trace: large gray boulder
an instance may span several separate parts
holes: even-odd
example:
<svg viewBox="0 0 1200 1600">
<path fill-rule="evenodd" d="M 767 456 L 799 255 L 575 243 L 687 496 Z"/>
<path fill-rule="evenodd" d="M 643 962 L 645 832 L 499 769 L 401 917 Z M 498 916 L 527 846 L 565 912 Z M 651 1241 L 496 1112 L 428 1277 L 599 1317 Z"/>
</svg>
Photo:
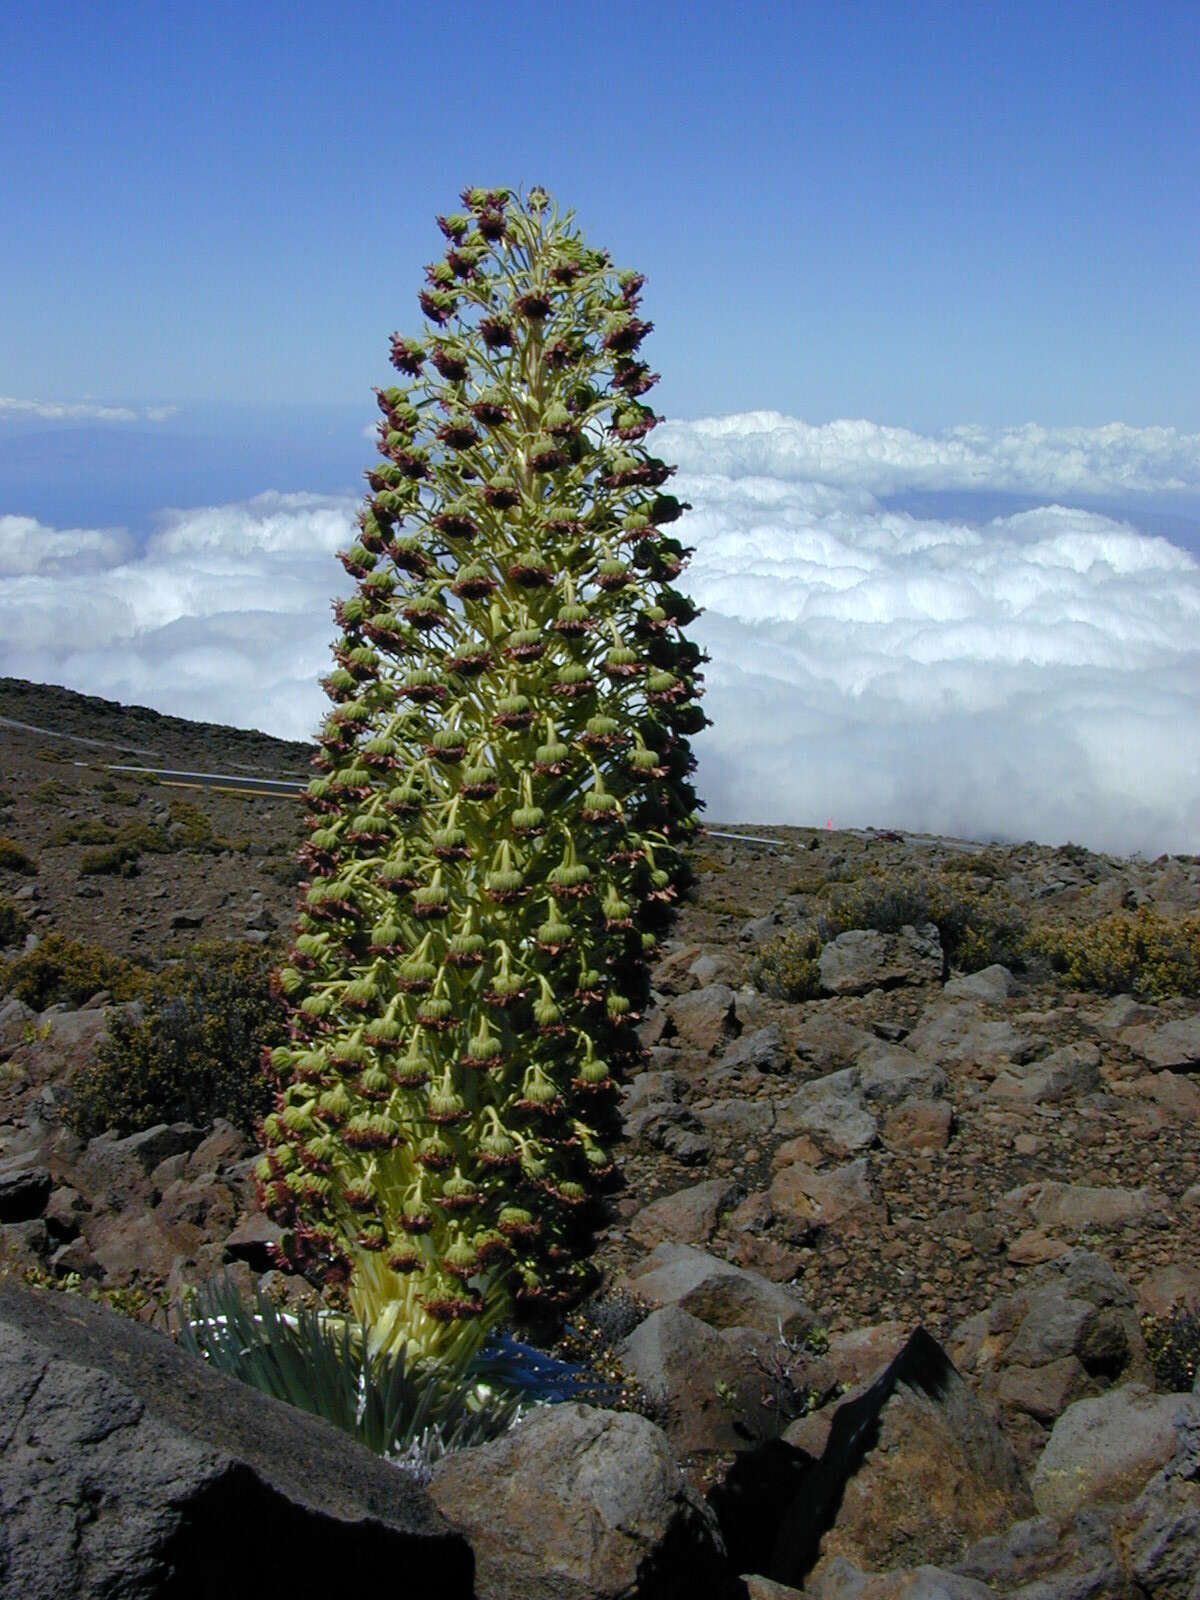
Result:
<svg viewBox="0 0 1200 1600">
<path fill-rule="evenodd" d="M 689 1600 L 698 1594 L 716 1600 L 745 1593 L 728 1570 L 716 1518 L 683 1479 L 665 1435 L 644 1417 L 568 1403 L 538 1408 L 501 1439 L 442 1458 L 435 1466 L 429 1492 L 445 1516 L 468 1535 L 476 1555 L 476 1600 L 659 1600 Z"/>
<path fill-rule="evenodd" d="M 1093 1398 L 1076 1401 L 1058 1420 L 1031 1479 L 1034 1499 L 1040 1513 L 1067 1517 L 1086 1506 L 1121 1503 L 1135 1499 L 1151 1477 L 1174 1457 L 1182 1429 L 1200 1420 L 1200 1401 L 1190 1395 L 1155 1395 L 1139 1384 L 1130 1384 Z"/>
<path fill-rule="evenodd" d="M 970 1544 L 1032 1514 L 1034 1506 L 1011 1449 L 936 1341 L 920 1327 L 872 1384 L 838 1405 L 820 1458 L 810 1469 L 781 1525 L 769 1575 L 779 1581 L 813 1587 L 839 1556 L 865 1572 L 927 1562 L 951 1564 Z M 804 1428 L 804 1420 L 785 1431 L 785 1441 Z"/>
<path fill-rule="evenodd" d="M 929 922 L 918 928 L 908 924 L 896 933 L 883 933 L 873 929 L 858 929 L 845 932 L 823 947 L 819 959 L 820 984 L 823 993 L 835 995 L 858 995 L 877 989 L 939 981 L 943 975 L 944 957 L 937 928 Z"/>
<path fill-rule="evenodd" d="M 331 1425 L 210 1370 L 167 1338 L 80 1297 L 39 1292 L 0 1282 L 0 1593 L 30 1600 L 195 1600 L 217 1593 L 231 1600 L 277 1592 L 308 1594 L 344 1587 L 347 1571 L 403 1573 L 407 1592 L 468 1599 L 473 1594 L 471 1550 L 442 1520 L 415 1479 L 369 1452 Z"/>
<path fill-rule="evenodd" d="M 618 1286 L 656 1307 L 674 1305 L 716 1328 L 752 1327 L 789 1336 L 804 1336 L 812 1327 L 816 1316 L 799 1294 L 769 1281 L 756 1272 L 735 1265 L 688 1245 L 664 1241 L 640 1262 L 631 1267 Z"/>
<path fill-rule="evenodd" d="M 785 1138 L 808 1135 L 831 1156 L 842 1157 L 857 1154 L 877 1143 L 878 1123 L 867 1107 L 856 1068 L 847 1068 L 807 1083 L 797 1090 L 778 1108 L 775 1131 Z"/>
</svg>

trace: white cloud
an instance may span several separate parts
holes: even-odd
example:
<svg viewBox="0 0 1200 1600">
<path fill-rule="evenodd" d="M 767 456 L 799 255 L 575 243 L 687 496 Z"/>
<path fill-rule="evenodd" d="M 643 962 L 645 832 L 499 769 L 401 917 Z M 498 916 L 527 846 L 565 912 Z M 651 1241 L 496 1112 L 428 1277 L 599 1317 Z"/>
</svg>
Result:
<svg viewBox="0 0 1200 1600">
<path fill-rule="evenodd" d="M 71 402 L 51 401 L 0 396 L 0 420 L 99 421 L 104 422 L 165 421 L 176 415 L 179 408 L 171 405 L 153 405 L 136 408 L 109 405 L 88 400 Z"/>
<path fill-rule="evenodd" d="M 696 508 L 678 528 L 697 553 L 681 584 L 707 609 L 691 631 L 710 652 L 705 707 L 715 724 L 695 740 L 708 820 L 886 826 L 967 836 L 1074 841 L 1117 852 L 1200 851 L 1200 565 L 1184 550 L 1111 517 L 1054 504 L 981 523 L 914 517 L 878 503 L 903 469 L 906 484 L 946 485 L 943 445 L 966 451 L 974 430 L 954 430 L 940 441 L 894 436 L 869 424 L 830 425 L 819 463 L 779 453 L 779 438 L 800 438 L 805 425 L 755 413 L 656 432 L 662 455 L 686 462 L 673 486 Z M 350 588 L 332 553 L 352 536 L 352 498 L 270 493 L 241 504 L 165 514 L 143 552 L 134 555 L 119 532 L 43 529 L 29 519 L 0 517 L 0 670 L 199 718 L 310 738 L 326 705 L 315 680 L 329 668 L 330 595 Z M 1127 469 L 1126 504 L 1173 481 L 1198 482 L 1188 443 L 1166 430 L 1012 430 L 1008 465 L 995 435 L 971 446 L 987 468 L 973 483 L 1046 494 L 1066 478 L 1111 490 Z"/>
<path fill-rule="evenodd" d="M 123 529 L 52 529 L 27 516 L 0 515 L 0 578 L 40 572 L 51 575 L 68 571 L 85 572 L 111 567 L 127 557 L 134 545 L 130 536 Z"/>
<path fill-rule="evenodd" d="M 348 497 L 270 491 L 241 504 L 167 512 L 140 555 L 113 546 L 108 562 L 84 568 L 61 561 L 53 571 L 21 572 L 0 584 L 0 672 L 47 681 L 188 717 L 262 728 L 286 737 L 311 738 L 326 703 L 316 681 L 328 668 L 331 637 L 330 596 L 351 586 L 332 554 L 351 541 L 356 501 Z M 0 537 L 0 572 L 5 547 Z M 64 544 L 79 536 L 61 534 Z"/>
<path fill-rule="evenodd" d="M 751 821 L 890 826 L 979 837 L 1072 839 L 1118 852 L 1200 849 L 1200 567 L 1188 553 L 1111 518 L 1053 505 L 975 526 L 919 519 L 879 507 L 856 488 L 812 495 L 812 486 L 730 474 L 680 474 L 675 486 L 696 508 L 683 526 L 696 551 L 686 585 L 706 610 L 694 630 L 711 654 L 706 708 L 715 725 L 697 740 L 700 786 L 713 817 Z"/>
<path fill-rule="evenodd" d="M 1200 435 L 1186 435 L 1166 427 L 1135 428 L 1119 422 L 1092 428 L 1046 428 L 1032 423 L 1003 429 L 964 424 L 932 436 L 862 420 L 839 420 L 817 426 L 769 410 L 665 424 L 653 434 L 657 453 L 689 473 L 807 481 L 887 495 L 906 489 L 998 490 L 1051 495 L 1101 495 L 1200 490 Z"/>
</svg>

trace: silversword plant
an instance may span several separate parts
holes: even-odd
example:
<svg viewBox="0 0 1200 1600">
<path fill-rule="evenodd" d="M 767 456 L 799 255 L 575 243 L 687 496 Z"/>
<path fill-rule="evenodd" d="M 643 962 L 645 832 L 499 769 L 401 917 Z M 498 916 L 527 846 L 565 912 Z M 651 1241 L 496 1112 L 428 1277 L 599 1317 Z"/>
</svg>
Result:
<svg viewBox="0 0 1200 1600">
<path fill-rule="evenodd" d="M 335 608 L 340 630 L 308 803 L 305 886 L 293 952 L 279 975 L 291 1019 L 291 1042 L 270 1055 L 278 1102 L 264 1121 L 259 1177 L 262 1205 L 285 1226 L 287 1259 L 345 1289 L 376 1348 L 459 1354 L 517 1309 L 561 1306 L 585 1289 L 597 1198 L 611 1169 L 617 1081 L 641 1056 L 635 1026 L 648 993 L 648 961 L 686 870 L 680 848 L 696 825 L 689 736 L 701 729 L 699 651 L 682 632 L 697 610 L 673 585 L 689 554 L 672 529 L 687 507 L 665 490 L 671 472 L 644 443 L 659 419 L 643 399 L 656 380 L 637 352 L 651 326 L 637 315 L 642 277 L 615 269 L 537 187 L 524 198 L 502 189 L 464 191 L 462 212 L 437 219 L 449 248 L 426 272 L 421 337 L 393 336 L 391 357 L 403 383 L 380 391 L 379 454 L 353 546 L 340 557 L 358 590 Z"/>
</svg>

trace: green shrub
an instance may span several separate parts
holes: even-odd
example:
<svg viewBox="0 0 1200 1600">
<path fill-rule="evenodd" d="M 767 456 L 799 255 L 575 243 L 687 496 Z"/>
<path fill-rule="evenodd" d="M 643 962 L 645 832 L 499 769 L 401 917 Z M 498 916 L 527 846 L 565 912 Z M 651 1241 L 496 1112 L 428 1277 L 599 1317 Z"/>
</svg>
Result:
<svg viewBox="0 0 1200 1600">
<path fill-rule="evenodd" d="M 139 1286 L 114 1284 L 103 1286 L 84 1280 L 75 1271 L 57 1275 L 54 1271 L 40 1264 L 29 1264 L 0 1256 L 0 1280 L 11 1277 L 32 1288 L 69 1295 L 80 1295 L 105 1306 L 130 1320 L 145 1322 L 151 1307 L 167 1310 L 166 1291 L 149 1292 Z"/>
<path fill-rule="evenodd" d="M 173 848 L 209 852 L 215 852 L 227 847 L 216 835 L 211 820 L 203 810 L 191 801 L 173 796 L 169 804 L 172 829 L 175 835 Z"/>
<path fill-rule="evenodd" d="M 62 823 L 53 830 L 50 837 L 51 845 L 61 847 L 82 844 L 97 846 L 113 844 L 117 837 L 116 830 L 110 825 L 93 818 L 83 818 Z"/>
<path fill-rule="evenodd" d="M 1192 1391 L 1200 1365 L 1200 1310 L 1176 1305 L 1166 1318 L 1145 1317 L 1142 1321 L 1142 1330 L 1157 1386 L 1162 1391 L 1170 1393 Z"/>
<path fill-rule="evenodd" d="M 16 945 L 23 942 L 29 930 L 28 922 L 14 902 L 0 895 L 0 948 Z"/>
<path fill-rule="evenodd" d="M 57 1002 L 80 1005 L 100 991 L 108 989 L 116 1000 L 133 999 L 140 993 L 146 978 L 145 970 L 99 947 L 71 939 L 59 933 L 49 933 L 33 948 L 0 965 L 0 986 L 38 1012 Z"/>
<path fill-rule="evenodd" d="M 1049 959 L 1051 966 L 1069 987 L 1112 995 L 1129 993 L 1145 999 L 1160 1000 L 1173 996 L 1200 997 L 1200 916 L 1185 916 L 1174 922 L 1146 905 L 1132 912 L 1118 911 L 1087 926 L 1074 928 L 1051 924 L 1038 928 L 1032 938 L 1033 949 Z"/>
<path fill-rule="evenodd" d="M 939 874 L 911 873 L 863 876 L 851 887 L 832 890 L 826 911 L 818 918 L 818 931 L 825 942 L 850 929 L 873 929 L 892 933 L 907 925 L 935 924 L 949 965 L 969 973 L 996 962 L 1019 967 L 1026 951 L 1027 931 L 1019 910 L 998 886 L 978 894 Z"/>
<path fill-rule="evenodd" d="M 72 824 L 68 827 L 75 832 L 75 839 L 57 838 L 56 842 L 86 842 L 86 835 L 90 833 L 95 839 L 98 848 L 83 851 L 79 869 L 81 875 L 120 875 L 128 877 L 136 875 L 136 864 L 143 853 L 169 853 L 174 847 L 162 829 L 140 821 L 131 821 L 116 831 L 108 829 L 101 833 L 102 824 Z"/>
<path fill-rule="evenodd" d="M 0 869 L 27 875 L 36 875 L 38 869 L 36 863 L 10 837 L 0 835 Z"/>
<path fill-rule="evenodd" d="M 749 969 L 751 980 L 759 989 L 777 998 L 793 1002 L 816 998 L 820 992 L 819 957 L 823 942 L 816 928 L 789 929 L 781 935 L 763 941 L 758 947 Z"/>
<path fill-rule="evenodd" d="M 141 853 L 134 845 L 119 843 L 84 851 L 80 859 L 79 872 L 81 876 L 98 875 L 116 875 L 131 877 L 136 875 L 136 865 Z"/>
<path fill-rule="evenodd" d="M 212 942 L 195 945 L 180 962 L 147 978 L 141 1014 L 116 1015 L 94 1061 L 73 1077 L 67 1121 L 83 1139 L 113 1127 L 124 1135 L 161 1123 L 180 1120 L 203 1126 L 220 1115 L 251 1134 L 272 1099 L 260 1061 L 264 1050 L 280 1044 L 286 1036 L 283 1010 L 271 987 L 272 956 L 263 946 Z"/>
<path fill-rule="evenodd" d="M 1005 875 L 1006 869 L 1004 862 L 990 850 L 981 854 L 965 853 L 950 856 L 940 864 L 939 870 L 943 875 L 999 879 Z"/>
</svg>

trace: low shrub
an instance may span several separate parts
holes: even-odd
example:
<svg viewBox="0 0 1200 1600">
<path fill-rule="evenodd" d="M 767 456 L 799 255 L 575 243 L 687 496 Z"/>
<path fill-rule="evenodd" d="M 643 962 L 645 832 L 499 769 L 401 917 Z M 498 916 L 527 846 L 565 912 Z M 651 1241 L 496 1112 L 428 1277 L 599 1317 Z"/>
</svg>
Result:
<svg viewBox="0 0 1200 1600">
<path fill-rule="evenodd" d="M 13 1259 L 0 1258 L 0 1279 L 12 1278 L 36 1289 L 84 1297 L 134 1321 L 146 1322 L 155 1310 L 167 1311 L 166 1291 L 149 1292 L 139 1286 L 115 1284 L 104 1286 L 85 1280 L 75 1271 L 59 1275 L 39 1264 L 29 1264 Z"/>
<path fill-rule="evenodd" d="M 1118 911 L 1080 928 L 1045 923 L 1032 935 L 1032 947 L 1047 960 L 1066 985 L 1079 990 L 1092 990 L 1111 995 L 1129 993 L 1143 999 L 1160 1000 L 1173 996 L 1200 997 L 1200 916 L 1186 916 L 1173 921 L 1146 905 L 1132 912 Z"/>
<path fill-rule="evenodd" d="M 176 796 L 171 799 L 169 804 L 173 845 L 176 849 L 216 852 L 226 847 L 216 834 L 211 820 L 203 810 L 191 801 Z"/>
<path fill-rule="evenodd" d="M 1018 909 L 998 885 L 978 893 L 940 874 L 911 873 L 863 876 L 850 887 L 832 891 L 826 911 L 818 918 L 817 928 L 822 940 L 828 942 L 847 930 L 868 928 L 892 933 L 907 925 L 935 924 L 949 965 L 967 973 L 995 963 L 1020 967 L 1026 953 L 1028 930 Z"/>
<path fill-rule="evenodd" d="M 751 980 L 761 991 L 792 1003 L 815 998 L 820 994 L 820 978 L 818 961 L 823 941 L 817 929 L 811 927 L 802 929 L 788 929 L 781 935 L 764 940 L 757 948 L 749 970 Z"/>
<path fill-rule="evenodd" d="M 29 930 L 29 924 L 15 903 L 0 895 L 0 948 L 22 944 Z"/>
<path fill-rule="evenodd" d="M 1200 1310 L 1176 1305 L 1166 1318 L 1145 1317 L 1142 1322 L 1142 1330 L 1157 1386 L 1162 1391 L 1171 1393 L 1192 1391 L 1200 1365 Z"/>
<path fill-rule="evenodd" d="M 57 826 L 52 832 L 50 838 L 51 845 L 61 847 L 79 844 L 99 846 L 112 844 L 117 838 L 116 830 L 112 826 L 94 818 L 82 818 L 65 822 Z"/>
<path fill-rule="evenodd" d="M 83 1139 L 112 1127 L 124 1136 L 159 1123 L 181 1120 L 204 1126 L 220 1115 L 251 1134 L 273 1099 L 261 1062 L 263 1051 L 285 1041 L 284 1013 L 270 983 L 274 954 L 262 945 L 211 942 L 195 945 L 181 961 L 147 978 L 140 1014 L 115 1015 L 94 1061 L 72 1078 L 66 1120 Z"/>
<path fill-rule="evenodd" d="M 8 836 L 0 836 L 0 869 L 27 875 L 36 875 L 38 869 L 35 861 L 30 857 Z"/>
<path fill-rule="evenodd" d="M 136 864 L 143 853 L 168 854 L 174 847 L 167 835 L 161 828 L 139 821 L 133 821 L 124 825 L 119 831 L 107 830 L 106 835 L 97 839 L 97 848 L 85 851 L 81 857 L 79 870 L 81 875 L 119 875 L 128 877 L 136 875 Z"/>
<path fill-rule="evenodd" d="M 0 986 L 39 1013 L 55 1003 L 80 1005 L 100 991 L 108 989 L 116 1000 L 134 999 L 141 992 L 146 980 L 146 970 L 97 946 L 74 940 L 58 933 L 49 933 L 34 948 L 0 964 Z"/>
<path fill-rule="evenodd" d="M 984 878 L 995 880 L 1004 876 L 1006 869 L 1003 860 L 989 850 L 979 854 L 966 853 L 949 856 L 939 865 L 939 870 L 943 875 Z"/>
<path fill-rule="evenodd" d="M 133 844 L 115 843 L 84 851 L 80 859 L 79 872 L 81 876 L 102 875 L 119 875 L 125 877 L 135 876 L 137 871 L 136 864 L 142 852 Z"/>
</svg>

